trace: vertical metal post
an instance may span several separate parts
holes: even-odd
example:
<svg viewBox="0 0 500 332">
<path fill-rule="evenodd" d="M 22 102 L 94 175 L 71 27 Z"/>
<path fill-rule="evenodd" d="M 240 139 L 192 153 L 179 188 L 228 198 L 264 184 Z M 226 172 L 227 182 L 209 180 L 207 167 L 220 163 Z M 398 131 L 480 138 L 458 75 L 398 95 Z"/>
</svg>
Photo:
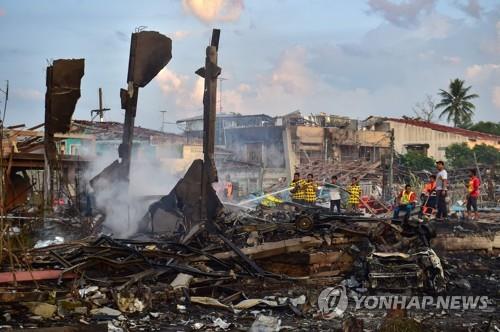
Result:
<svg viewBox="0 0 500 332">
<path fill-rule="evenodd" d="M 102 88 L 100 88 L 98 89 L 99 101 L 99 110 L 100 110 L 99 114 L 100 122 L 104 122 L 103 104 L 102 99 Z"/>
<path fill-rule="evenodd" d="M 123 179 L 126 183 L 128 185 L 130 178 L 129 179 L 130 171 L 131 157 L 133 145 L 133 140 L 135 120 L 137 105 L 139 87 L 134 84 L 134 71 L 135 57 L 137 41 L 137 35 L 132 33 L 127 82 L 128 82 L 128 88 L 126 92 L 128 95 L 125 111 L 125 116 L 122 142 L 119 151 L 119 155 L 122 160 Z"/>
<path fill-rule="evenodd" d="M 195 72 L 205 79 L 203 102 L 204 107 L 203 120 L 204 126 L 203 147 L 204 159 L 201 186 L 200 209 L 200 214 L 201 220 L 207 220 L 207 203 L 208 189 L 211 184 L 217 181 L 217 176 L 214 157 L 215 145 L 216 108 L 217 98 L 217 79 L 221 72 L 221 68 L 217 66 L 218 49 L 220 34 L 220 29 L 213 29 L 212 36 L 211 45 L 206 48 L 206 53 L 205 66 Z"/>
</svg>

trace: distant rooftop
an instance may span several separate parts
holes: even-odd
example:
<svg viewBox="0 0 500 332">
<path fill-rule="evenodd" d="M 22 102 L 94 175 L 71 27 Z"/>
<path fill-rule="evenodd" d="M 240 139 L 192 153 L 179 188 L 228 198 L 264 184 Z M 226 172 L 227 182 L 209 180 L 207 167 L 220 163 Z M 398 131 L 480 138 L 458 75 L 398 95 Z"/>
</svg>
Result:
<svg viewBox="0 0 500 332">
<path fill-rule="evenodd" d="M 500 136 L 495 135 L 491 134 L 454 127 L 452 127 L 435 123 L 419 120 L 399 118 L 382 118 L 388 121 L 391 121 L 430 129 L 443 132 L 447 132 L 456 134 L 471 138 L 487 139 L 500 141 Z"/>
<path fill-rule="evenodd" d="M 255 114 L 245 115 L 238 113 L 217 113 L 216 116 L 218 118 L 238 118 L 259 117 L 264 117 L 269 119 L 273 119 L 274 118 L 270 116 L 265 114 Z M 203 120 L 203 115 L 199 115 L 197 116 L 196 116 L 184 119 L 177 120 L 176 123 L 190 122 L 191 121 Z"/>
<path fill-rule="evenodd" d="M 71 132 L 77 132 L 95 135 L 97 139 L 121 139 L 123 132 L 123 123 L 109 121 L 103 122 L 93 122 L 85 120 L 72 120 Z M 162 132 L 162 131 L 144 128 L 139 126 L 134 126 L 134 137 L 137 139 L 141 139 L 148 140 L 152 137 L 156 137 L 178 139 L 184 139 L 183 135 Z"/>
</svg>

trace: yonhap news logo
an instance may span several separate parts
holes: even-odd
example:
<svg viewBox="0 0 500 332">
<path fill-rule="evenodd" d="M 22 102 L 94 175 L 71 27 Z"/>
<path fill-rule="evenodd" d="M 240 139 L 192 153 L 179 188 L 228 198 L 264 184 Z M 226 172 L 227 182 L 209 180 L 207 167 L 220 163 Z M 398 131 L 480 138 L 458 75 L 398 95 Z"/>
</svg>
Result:
<svg viewBox="0 0 500 332">
<path fill-rule="evenodd" d="M 422 310 L 430 309 L 453 310 L 485 310 L 490 302 L 488 296 L 412 296 L 393 295 L 389 296 L 351 296 L 354 306 L 353 310 L 366 309 L 370 310 L 379 309 L 387 310 L 391 309 Z M 342 317 L 349 305 L 349 299 L 345 286 L 338 286 L 336 287 L 328 287 L 321 292 L 318 298 L 318 305 L 321 316 L 326 320 Z"/>
<path fill-rule="evenodd" d="M 339 317 L 342 317 L 348 306 L 348 299 L 346 290 L 345 286 L 337 286 L 335 287 L 330 287 L 323 290 L 320 294 L 318 298 L 318 304 L 321 314 L 324 319 L 331 319 Z"/>
</svg>

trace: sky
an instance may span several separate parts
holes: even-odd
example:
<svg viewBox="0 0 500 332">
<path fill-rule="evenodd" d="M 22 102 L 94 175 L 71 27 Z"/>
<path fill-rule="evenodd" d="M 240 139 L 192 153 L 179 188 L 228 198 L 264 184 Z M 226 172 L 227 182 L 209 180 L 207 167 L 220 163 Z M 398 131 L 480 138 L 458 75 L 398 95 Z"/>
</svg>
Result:
<svg viewBox="0 0 500 332">
<path fill-rule="evenodd" d="M 413 107 L 431 94 L 437 102 L 439 89 L 446 89 L 451 79 L 464 79 L 480 97 L 475 100 L 476 108 L 475 121 L 500 121 L 500 0 L 161 0 L 130 1 L 126 0 L 0 0 L 0 89 L 5 89 L 5 80 L 9 80 L 11 86 L 5 123 L 35 125 L 44 121 L 45 68 L 51 60 L 62 58 L 85 58 L 85 74 L 82 80 L 81 97 L 76 106 L 75 119 L 90 119 L 90 110 L 98 108 L 98 87 L 104 90 L 104 106 L 111 109 L 104 117 L 110 121 L 123 121 L 124 111 L 120 109 L 119 89 L 126 87 L 126 81 L 131 33 L 141 26 L 163 33 L 173 40 L 172 59 L 153 81 L 140 91 L 136 125 L 160 130 L 162 123 L 161 111 L 165 111 L 166 131 L 179 131 L 174 121 L 202 114 L 203 82 L 194 72 L 204 64 L 205 48 L 209 44 L 212 28 L 220 28 L 219 65 L 222 69 L 222 112 L 281 115 L 299 110 L 304 114 L 326 113 L 363 119 L 371 115 L 396 117 L 413 116 Z"/>
</svg>

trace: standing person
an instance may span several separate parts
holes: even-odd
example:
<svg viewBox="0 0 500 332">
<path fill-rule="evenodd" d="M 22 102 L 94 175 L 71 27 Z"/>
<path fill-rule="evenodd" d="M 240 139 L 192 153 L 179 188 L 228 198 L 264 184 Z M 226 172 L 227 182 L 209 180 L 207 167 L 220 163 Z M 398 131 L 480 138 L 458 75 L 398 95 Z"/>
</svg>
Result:
<svg viewBox="0 0 500 332">
<path fill-rule="evenodd" d="M 348 211 L 351 212 L 357 212 L 358 210 L 358 206 L 360 202 L 361 192 L 361 188 L 358 182 L 358 179 L 355 175 L 353 178 L 352 176 L 351 184 L 347 187 L 347 191 L 349 195 L 348 204 Z"/>
<path fill-rule="evenodd" d="M 304 201 L 305 201 L 307 205 L 311 205 L 311 206 L 315 204 L 317 199 L 317 192 L 318 186 L 316 182 L 314 181 L 313 174 L 311 174 L 311 173 L 307 175 L 307 180 L 304 186 L 304 195 L 305 193 Z"/>
<path fill-rule="evenodd" d="M 478 215 L 477 200 L 479 196 L 480 179 L 477 177 L 477 173 L 476 169 L 469 169 L 469 176 L 467 200 L 467 212 L 466 216 L 470 220 L 472 208 L 474 211 L 474 216 L 473 220 L 475 219 L 477 220 L 479 216 Z"/>
<path fill-rule="evenodd" d="M 444 221 L 447 217 L 448 211 L 446 200 L 447 193 L 448 187 L 448 175 L 443 161 L 437 161 L 436 165 L 438 172 L 436 175 L 436 185 L 437 205 L 437 209 L 436 220 L 440 221 Z"/>
<path fill-rule="evenodd" d="M 416 204 L 416 195 L 411 189 L 411 185 L 407 184 L 402 192 L 398 195 L 397 200 L 397 205 L 394 210 L 393 219 L 399 219 L 399 214 L 401 210 L 405 211 L 405 220 L 408 220 L 412 211 Z"/>
<path fill-rule="evenodd" d="M 228 202 L 233 200 L 233 183 L 231 182 L 231 178 L 229 174 L 226 176 L 226 180 L 224 186 L 224 195 Z"/>
<path fill-rule="evenodd" d="M 434 175 L 430 175 L 429 178 L 429 182 L 425 184 L 424 189 L 422 193 L 422 215 L 427 214 L 431 214 L 436 207 L 436 176 Z"/>
<path fill-rule="evenodd" d="M 292 196 L 292 201 L 296 203 L 303 204 L 304 202 L 304 190 L 303 185 L 304 187 L 305 182 L 304 180 L 300 178 L 300 174 L 301 173 L 298 172 L 294 173 L 294 177 L 290 185 L 292 187 L 293 187 L 290 192 L 291 192 Z"/>
<path fill-rule="evenodd" d="M 341 213 L 341 199 L 340 190 L 337 184 L 337 176 L 332 176 L 331 179 L 331 186 L 329 186 L 330 206 L 330 213 L 334 213 L 335 206 L 337 210 L 337 213 Z"/>
</svg>

